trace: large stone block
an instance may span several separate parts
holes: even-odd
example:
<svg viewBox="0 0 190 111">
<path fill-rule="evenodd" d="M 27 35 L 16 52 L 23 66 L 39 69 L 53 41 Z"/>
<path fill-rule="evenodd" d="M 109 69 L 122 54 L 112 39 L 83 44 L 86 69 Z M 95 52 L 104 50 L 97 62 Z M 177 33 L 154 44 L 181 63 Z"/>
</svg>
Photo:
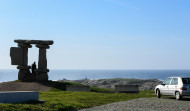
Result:
<svg viewBox="0 0 190 111">
<path fill-rule="evenodd" d="M 85 86 L 73 85 L 66 85 L 66 91 L 90 91 L 90 87 L 89 86 Z"/>
<path fill-rule="evenodd" d="M 115 85 L 115 92 L 126 93 L 139 93 L 139 86 L 137 85 Z"/>
<path fill-rule="evenodd" d="M 24 52 L 23 48 L 15 47 L 11 47 L 10 51 L 11 63 L 13 65 L 24 65 L 24 54 L 23 56 Z"/>
<path fill-rule="evenodd" d="M 10 51 L 11 63 L 13 65 L 20 65 L 24 66 L 28 64 L 28 48 L 23 48 L 15 47 L 11 47 Z"/>
<path fill-rule="evenodd" d="M 33 44 L 39 44 L 52 45 L 54 42 L 51 40 L 26 40 L 16 39 L 18 40 L 14 40 L 14 42 L 19 43 Z"/>
<path fill-rule="evenodd" d="M 39 99 L 39 92 L 31 91 L 6 91 L 4 92 L 0 92 L 0 103 L 18 103 L 32 101 L 38 101 Z"/>
<path fill-rule="evenodd" d="M 24 43 L 35 44 L 39 44 L 52 45 L 54 42 L 51 40 L 28 40 Z"/>
</svg>

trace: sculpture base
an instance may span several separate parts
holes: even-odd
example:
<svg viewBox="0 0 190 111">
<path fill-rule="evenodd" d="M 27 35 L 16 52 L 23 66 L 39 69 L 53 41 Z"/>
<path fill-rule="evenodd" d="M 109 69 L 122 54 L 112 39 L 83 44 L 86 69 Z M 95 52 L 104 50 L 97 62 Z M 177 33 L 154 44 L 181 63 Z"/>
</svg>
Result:
<svg viewBox="0 0 190 111">
<path fill-rule="evenodd" d="M 37 73 L 36 76 L 36 80 L 39 81 L 48 81 L 48 74 L 43 72 L 44 73 Z"/>
<path fill-rule="evenodd" d="M 30 72 L 29 69 L 19 69 L 18 76 L 18 80 L 23 80 L 23 81 L 28 77 L 30 76 Z"/>
</svg>

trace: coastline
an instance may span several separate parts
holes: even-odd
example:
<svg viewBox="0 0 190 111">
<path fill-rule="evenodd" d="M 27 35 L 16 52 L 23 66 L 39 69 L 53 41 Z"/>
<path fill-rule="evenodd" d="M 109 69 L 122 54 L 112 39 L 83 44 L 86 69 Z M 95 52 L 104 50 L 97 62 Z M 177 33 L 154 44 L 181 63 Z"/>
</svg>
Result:
<svg viewBox="0 0 190 111">
<path fill-rule="evenodd" d="M 88 85 L 90 86 L 103 88 L 114 89 L 115 87 L 115 85 L 125 85 L 129 84 L 133 85 L 136 84 L 134 85 L 139 85 L 139 90 L 154 90 L 155 86 L 161 83 L 162 81 L 155 79 L 136 79 L 124 78 L 120 78 L 106 79 L 102 79 L 92 80 L 85 78 L 86 79 L 76 80 L 69 80 L 65 79 L 61 80 L 57 80 L 60 82 L 70 82 L 79 83 L 84 85 Z"/>
<path fill-rule="evenodd" d="M 59 80 L 64 78 L 70 80 L 78 80 L 86 78 L 91 79 L 100 79 L 117 78 L 124 78 L 147 79 L 157 79 L 161 81 L 164 80 L 169 77 L 178 76 L 189 76 L 190 72 L 190 70 L 56 70 L 50 69 L 50 70 L 49 74 L 48 72 L 49 80 Z M 4 82 L 13 81 L 18 79 L 18 70 L 14 69 L 16 70 L 0 70 L 0 74 L 1 78 L 0 77 L 0 82 Z"/>
</svg>

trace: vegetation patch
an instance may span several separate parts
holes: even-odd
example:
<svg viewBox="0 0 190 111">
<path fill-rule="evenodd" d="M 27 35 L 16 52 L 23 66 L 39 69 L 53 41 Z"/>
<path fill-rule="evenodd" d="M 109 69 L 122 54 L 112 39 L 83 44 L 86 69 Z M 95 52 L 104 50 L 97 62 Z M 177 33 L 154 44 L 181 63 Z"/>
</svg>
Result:
<svg viewBox="0 0 190 111">
<path fill-rule="evenodd" d="M 8 104 L 0 104 L 0 111 L 48 111 L 75 111 L 79 109 L 89 108 L 92 107 L 106 104 L 115 102 L 131 100 L 132 99 L 140 98 L 155 97 L 155 95 L 153 91 L 140 91 L 139 94 L 116 93 L 114 93 L 114 90 L 110 89 L 101 88 L 95 87 L 90 87 L 91 92 L 75 92 L 65 91 L 66 89 L 66 85 L 81 85 L 83 84 L 68 82 L 61 82 L 50 81 L 46 82 L 40 82 L 40 84 L 51 87 L 51 91 L 42 91 L 39 93 L 39 97 L 41 101 L 38 102 L 32 101 L 26 103 Z M 19 82 L 21 81 L 17 81 L 15 82 Z"/>
<path fill-rule="evenodd" d="M 14 104 L 0 104 L 0 110 L 3 111 L 27 111 L 25 110 L 32 111 L 74 111 L 79 109 L 88 108 L 92 107 L 106 104 L 116 102 L 129 100 L 138 98 L 155 97 L 154 92 L 152 91 L 140 91 L 140 93 L 139 94 L 135 94 L 117 93 L 110 93 L 84 92 L 79 92 L 59 91 L 49 91 L 47 92 L 40 92 L 40 100 L 42 100 L 45 102 L 33 102 Z"/>
</svg>

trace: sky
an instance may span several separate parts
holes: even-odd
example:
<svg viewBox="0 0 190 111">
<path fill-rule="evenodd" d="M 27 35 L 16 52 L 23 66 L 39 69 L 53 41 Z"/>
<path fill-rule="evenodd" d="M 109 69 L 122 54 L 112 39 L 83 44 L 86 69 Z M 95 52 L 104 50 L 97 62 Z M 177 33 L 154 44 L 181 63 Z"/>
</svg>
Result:
<svg viewBox="0 0 190 111">
<path fill-rule="evenodd" d="M 51 69 L 190 69 L 190 1 L 188 0 L 0 0 L 0 69 L 16 69 L 16 66 L 11 66 L 10 51 L 10 47 L 15 47 L 18 45 L 13 41 L 16 39 L 53 40 L 54 44 L 47 51 L 48 68 Z M 34 46 L 29 49 L 29 65 L 38 60 L 39 49 Z"/>
</svg>

